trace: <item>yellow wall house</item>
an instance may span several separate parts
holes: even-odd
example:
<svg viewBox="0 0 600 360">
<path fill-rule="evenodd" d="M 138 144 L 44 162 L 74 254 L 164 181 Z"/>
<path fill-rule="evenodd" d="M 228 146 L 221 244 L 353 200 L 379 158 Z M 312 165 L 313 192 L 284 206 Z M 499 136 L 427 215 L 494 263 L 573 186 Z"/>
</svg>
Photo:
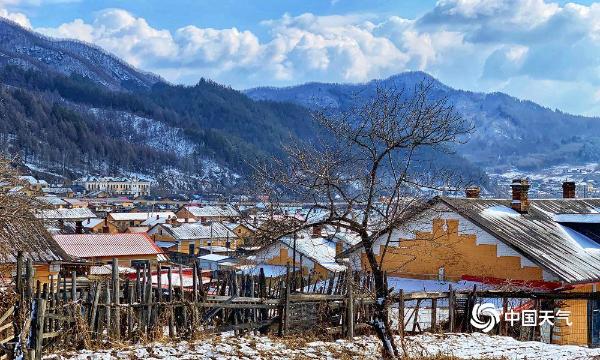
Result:
<svg viewBox="0 0 600 360">
<path fill-rule="evenodd" d="M 309 234 L 307 231 L 297 234 L 295 241 L 296 261 L 294 262 L 294 237 L 286 237 L 272 243 L 262 248 L 253 255 L 248 258 L 259 265 L 261 264 L 285 266 L 289 263 L 291 267 L 295 262 L 297 268 L 302 267 L 303 274 L 313 273 L 313 280 L 322 280 L 327 279 L 336 272 L 340 272 L 345 270 L 345 266 L 336 262 L 336 256 L 344 248 L 336 244 L 341 244 L 341 240 L 337 239 L 330 239 L 317 235 Z"/>
<path fill-rule="evenodd" d="M 596 283 L 600 281 L 600 215 L 597 211 L 600 206 L 600 199 L 551 199 L 529 200 L 527 196 L 528 182 L 519 180 L 513 183 L 513 200 L 470 198 L 454 198 L 438 197 L 432 200 L 425 209 L 407 220 L 404 226 L 379 239 L 373 247 L 380 262 L 385 242 L 390 241 L 382 262 L 383 268 L 390 276 L 415 279 L 443 279 L 448 281 L 465 280 L 482 282 L 490 285 L 553 289 L 562 288 L 585 292 L 596 291 Z M 564 321 L 557 323 L 552 334 L 552 342 L 562 344 L 600 345 L 599 331 L 589 324 L 600 324 L 600 301 L 568 300 L 561 303 L 560 308 L 571 312 L 572 326 L 566 326 Z M 359 245 L 339 255 L 351 259 L 354 267 L 368 268 L 365 254 Z"/>
</svg>

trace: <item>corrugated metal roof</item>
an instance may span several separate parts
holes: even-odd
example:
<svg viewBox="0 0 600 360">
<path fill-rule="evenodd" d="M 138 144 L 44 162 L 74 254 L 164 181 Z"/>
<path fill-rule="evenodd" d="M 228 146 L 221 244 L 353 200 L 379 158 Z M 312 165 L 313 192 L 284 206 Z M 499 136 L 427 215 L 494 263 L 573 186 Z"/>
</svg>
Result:
<svg viewBox="0 0 600 360">
<path fill-rule="evenodd" d="M 180 225 L 161 224 L 162 227 L 177 240 L 213 239 L 217 238 L 219 239 L 223 238 L 224 239 L 228 237 L 233 240 L 238 237 L 235 233 L 221 223 L 214 223 L 210 225 L 205 225 L 197 223 L 184 223 Z"/>
<path fill-rule="evenodd" d="M 528 213 L 522 214 L 515 212 L 510 207 L 512 200 L 451 198 L 442 197 L 438 199 L 491 234 L 546 270 L 567 282 L 576 283 L 600 281 L 600 250 L 589 246 L 596 241 L 555 220 L 559 214 L 596 214 L 600 208 L 600 199 L 550 199 L 530 200 L 530 207 Z"/>
<path fill-rule="evenodd" d="M 66 208 L 43 210 L 37 213 L 36 212 L 36 217 L 45 220 L 76 220 L 76 219 L 80 220 L 98 217 L 88 208 L 74 208 L 70 209 Z"/>
<path fill-rule="evenodd" d="M 150 218 L 162 217 L 165 218 L 176 218 L 175 212 L 168 211 L 166 212 L 139 212 L 117 213 L 109 213 L 110 217 L 116 221 L 144 221 Z"/>
<path fill-rule="evenodd" d="M 187 206 L 185 207 L 193 216 L 198 217 L 236 217 L 240 215 L 233 207 L 229 206 L 224 206 L 208 205 L 206 206 Z"/>
<path fill-rule="evenodd" d="M 70 255 L 82 258 L 107 257 L 131 255 L 157 255 L 163 253 L 145 233 L 126 233 L 124 234 L 86 234 L 64 235 L 55 235 L 54 238 L 59 245 Z"/>
</svg>

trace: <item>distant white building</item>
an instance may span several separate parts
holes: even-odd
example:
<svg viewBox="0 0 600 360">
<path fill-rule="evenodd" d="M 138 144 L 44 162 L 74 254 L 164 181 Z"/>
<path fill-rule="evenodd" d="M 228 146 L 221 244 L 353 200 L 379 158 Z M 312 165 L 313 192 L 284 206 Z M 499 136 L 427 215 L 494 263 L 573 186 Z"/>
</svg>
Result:
<svg viewBox="0 0 600 360">
<path fill-rule="evenodd" d="M 91 192 L 102 191 L 112 195 L 128 195 L 136 197 L 150 195 L 150 182 L 138 179 L 139 178 L 111 177 L 85 177 L 78 180 L 76 183 L 82 186 L 86 189 L 86 192 Z"/>
</svg>

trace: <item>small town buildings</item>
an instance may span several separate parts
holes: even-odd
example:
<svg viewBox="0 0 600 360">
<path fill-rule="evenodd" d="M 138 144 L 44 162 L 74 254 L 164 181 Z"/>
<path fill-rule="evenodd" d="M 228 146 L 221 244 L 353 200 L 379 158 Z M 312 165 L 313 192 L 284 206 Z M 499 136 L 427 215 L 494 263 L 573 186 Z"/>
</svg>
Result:
<svg viewBox="0 0 600 360">
<path fill-rule="evenodd" d="M 83 186 L 88 193 L 100 192 L 104 192 L 109 195 L 113 196 L 118 195 L 123 195 L 137 197 L 150 195 L 150 187 L 151 183 L 148 181 L 141 180 L 137 178 L 113 177 L 84 177 L 76 181 L 76 184 Z"/>
<path fill-rule="evenodd" d="M 213 223 L 209 225 L 198 223 L 182 223 L 166 224 L 158 224 L 148 231 L 148 235 L 157 242 L 166 243 L 174 243 L 169 247 L 180 253 L 194 255 L 198 254 L 200 249 L 204 248 L 207 252 L 226 252 L 233 251 L 242 244 L 242 240 L 237 237 L 237 235 L 226 226 L 220 223 Z"/>
<path fill-rule="evenodd" d="M 168 259 L 161 249 L 155 245 L 153 241 L 145 233 L 132 233 L 128 234 L 85 234 L 63 235 L 55 235 L 54 239 L 63 250 L 71 256 L 87 260 L 96 263 L 108 263 L 114 258 L 119 259 L 119 265 L 127 267 L 135 267 L 141 264 L 155 264 L 160 261 L 167 261 Z"/>
<path fill-rule="evenodd" d="M 234 222 L 240 218 L 239 212 L 231 206 L 227 205 L 201 205 L 188 205 L 184 206 L 179 210 L 177 212 L 177 217 L 181 219 L 194 219 L 194 220 L 202 223 L 213 222 L 227 223 L 228 222 Z"/>
</svg>

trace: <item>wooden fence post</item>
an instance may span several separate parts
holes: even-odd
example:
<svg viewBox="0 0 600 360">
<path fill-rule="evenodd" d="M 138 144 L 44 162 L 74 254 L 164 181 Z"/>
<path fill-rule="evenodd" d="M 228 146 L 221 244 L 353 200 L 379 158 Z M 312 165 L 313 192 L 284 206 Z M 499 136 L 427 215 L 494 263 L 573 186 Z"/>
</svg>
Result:
<svg viewBox="0 0 600 360">
<path fill-rule="evenodd" d="M 46 300 L 42 298 L 36 298 L 37 305 L 36 309 L 35 338 L 35 360 L 42 360 L 43 346 L 43 337 L 45 317 L 46 305 Z"/>
<path fill-rule="evenodd" d="M 404 336 L 405 330 L 404 332 L 405 318 L 404 313 L 405 307 L 404 294 L 404 290 L 400 288 L 399 293 L 398 314 L 398 330 L 401 337 L 403 338 Z"/>
<path fill-rule="evenodd" d="M 348 339 L 354 339 L 354 312 L 353 279 L 353 275 L 350 261 L 347 261 L 347 269 L 346 273 L 347 277 L 346 283 L 347 287 L 347 335 Z"/>
<path fill-rule="evenodd" d="M 432 298 L 431 301 L 431 326 L 430 330 L 431 332 L 435 332 L 436 331 L 437 319 L 437 300 L 436 298 Z"/>
<path fill-rule="evenodd" d="M 112 302 L 115 308 L 113 314 L 114 319 L 112 320 L 114 330 L 113 333 L 115 341 L 120 339 L 120 331 L 121 327 L 120 322 L 120 283 L 119 278 L 118 259 L 113 257 L 112 262 L 112 294 L 113 300 Z"/>
<path fill-rule="evenodd" d="M 449 328 L 450 332 L 454 332 L 455 314 L 455 310 L 454 291 L 451 284 L 449 285 L 448 300 L 449 306 L 448 304 L 449 312 Z"/>
</svg>

